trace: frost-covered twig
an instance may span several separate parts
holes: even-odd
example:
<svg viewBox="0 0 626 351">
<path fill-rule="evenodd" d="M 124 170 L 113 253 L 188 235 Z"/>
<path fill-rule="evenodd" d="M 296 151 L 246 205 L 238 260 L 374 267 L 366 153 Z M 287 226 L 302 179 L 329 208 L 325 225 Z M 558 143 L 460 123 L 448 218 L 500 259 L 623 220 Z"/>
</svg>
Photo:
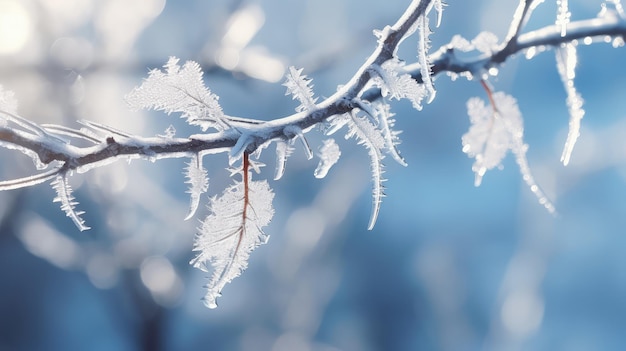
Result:
<svg viewBox="0 0 626 351">
<path fill-rule="evenodd" d="M 316 105 L 318 109 L 305 111 L 266 122 L 236 118 L 231 122 L 234 127 L 224 132 L 194 135 L 187 138 L 168 139 L 135 137 L 130 140 L 119 140 L 115 138 L 108 138 L 97 145 L 83 148 L 71 147 L 67 145 L 60 147 L 57 143 L 33 134 L 26 134 L 12 128 L 0 127 L 0 140 L 31 150 L 39 156 L 39 160 L 46 164 L 56 160 L 66 163 L 70 169 L 85 167 L 113 158 L 126 156 L 166 158 L 180 157 L 202 151 L 223 152 L 232 149 L 244 130 L 250 139 L 245 150 L 252 153 L 261 145 L 276 139 L 289 139 L 285 134 L 285 127 L 295 126 L 305 130 L 334 116 L 350 112 L 355 106 L 351 102 L 363 89 L 371 77 L 369 67 L 373 65 L 381 65 L 391 58 L 401 39 L 410 29 L 416 18 L 423 14 L 431 1 L 414 1 L 411 6 L 394 26 L 386 28 L 381 32 L 383 36 L 374 52 L 362 66 L 349 82 L 336 93 Z M 456 48 L 444 46 L 430 56 L 432 74 L 436 75 L 443 72 L 476 74 L 497 66 L 520 51 L 548 46 L 556 47 L 564 43 L 586 38 L 620 37 L 626 35 L 626 18 L 612 10 L 606 10 L 598 17 L 590 20 L 574 21 L 567 24 L 567 35 L 561 36 L 561 26 L 552 25 L 511 38 L 515 45 L 505 44 L 503 49 L 488 56 L 484 55 L 474 59 L 462 59 L 455 54 Z M 419 64 L 405 65 L 406 72 L 419 82 L 423 82 Z M 375 100 L 380 93 L 368 92 L 362 95 L 362 100 Z"/>
<path fill-rule="evenodd" d="M 598 38 L 622 46 L 626 32 L 626 18 L 618 0 L 608 1 L 595 19 L 570 22 L 567 2 L 561 1 L 555 24 L 523 34 L 523 28 L 540 0 L 521 0 L 505 40 L 499 44 L 495 34 L 483 33 L 470 42 L 456 35 L 450 43 L 430 54 L 429 14 L 434 8 L 439 26 L 443 8 L 442 0 L 414 0 L 395 24 L 376 31 L 378 45 L 349 81 L 329 97 L 319 102 L 303 69 L 290 68 L 286 83 L 287 93 L 300 102 L 294 114 L 266 121 L 228 115 L 219 104 L 219 99 L 204 83 L 201 67 L 191 60 L 180 66 L 178 58 L 170 58 L 163 70 L 153 69 L 147 78 L 126 97 L 131 107 L 179 114 L 188 124 L 200 127 L 203 132 L 185 137 L 176 137 L 173 128 L 156 137 L 140 137 L 96 122 L 82 121 L 80 129 L 45 124 L 40 126 L 17 115 L 12 95 L 0 91 L 0 146 L 19 151 L 31 157 L 39 170 L 50 169 L 28 177 L 0 182 L 0 191 L 36 185 L 51 180 L 62 208 L 80 230 L 88 229 L 76 208 L 69 181 L 72 171 L 83 172 L 122 159 L 190 158 L 185 171 L 190 195 L 189 217 L 193 216 L 209 183 L 202 161 L 204 156 L 217 153 L 228 153 L 230 170 L 242 176 L 242 180 L 227 188 L 221 196 L 210 199 L 211 214 L 203 221 L 194 247 L 199 253 L 192 263 L 199 268 L 213 267 L 213 277 L 208 285 L 207 306 L 214 307 L 223 287 L 246 268 L 249 253 L 268 238 L 261 228 L 268 225 L 273 213 L 271 203 L 274 195 L 267 182 L 250 180 L 252 170 L 259 172 L 262 165 L 257 159 L 270 143 L 276 143 L 276 179 L 280 178 L 296 141 L 301 142 L 309 159 L 315 156 L 305 135 L 316 127 L 328 136 L 346 128 L 346 139 L 353 137 L 366 148 L 371 160 L 372 186 L 372 211 L 368 228 L 374 227 L 384 195 L 384 159 L 387 154 L 402 165 L 406 165 L 397 148 L 400 141 L 390 109 L 390 100 L 408 99 L 417 111 L 435 98 L 434 75 L 446 72 L 478 78 L 487 90 L 490 108 L 480 99 L 470 99 L 468 106 L 472 127 L 463 138 L 463 151 L 476 159 L 473 167 L 478 185 L 487 170 L 498 166 L 509 149 L 513 152 L 525 182 L 543 205 L 552 213 L 555 209 L 535 182 L 525 157 L 527 146 L 523 140 L 523 121 L 515 99 L 502 92 L 494 92 L 485 81 L 489 75 L 495 75 L 503 62 L 524 50 L 529 57 L 547 46 L 560 48 L 558 63 L 569 97 L 568 102 L 572 116 L 563 158 L 565 164 L 569 160 L 579 129 L 582 102 L 573 86 L 573 63 L 574 50 L 563 51 L 562 47 L 571 48 L 581 39 L 586 43 Z M 333 139 L 326 139 L 318 154 L 320 162 L 314 176 L 322 178 L 339 159 L 341 152 Z M 399 45 L 412 33 L 417 33 L 417 62 L 408 65 L 397 56 Z M 459 50 L 480 52 L 474 57 L 467 53 L 458 56 Z"/>
<path fill-rule="evenodd" d="M 468 73 L 472 74 L 487 72 L 491 68 L 498 66 L 518 53 L 529 49 L 540 50 L 551 47 L 558 47 L 563 44 L 586 39 L 587 41 L 599 38 L 604 42 L 607 37 L 617 40 L 615 45 L 620 45 L 620 38 L 626 37 L 626 18 L 620 11 L 604 8 L 596 18 L 569 22 L 566 26 L 566 34 L 562 35 L 562 26 L 554 24 L 523 34 L 517 32 L 501 45 L 501 49 L 489 55 L 483 55 L 473 58 L 460 58 L 457 54 L 458 49 L 452 45 L 444 45 L 430 56 L 432 75 L 448 72 L 458 74 Z M 422 76 L 419 63 L 406 65 L 406 69 L 417 82 L 422 82 Z M 368 95 L 368 99 L 373 99 L 376 95 Z"/>
<path fill-rule="evenodd" d="M 81 148 L 69 145 L 60 145 L 56 142 L 31 134 L 26 134 L 18 130 L 0 127 L 0 140 L 31 150 L 37 154 L 40 161 L 46 164 L 56 161 L 64 162 L 69 169 L 86 168 L 110 159 L 133 156 L 137 157 L 162 158 L 183 157 L 203 151 L 217 153 L 230 150 L 245 133 L 249 141 L 244 149 L 252 154 L 260 145 L 276 139 L 289 139 L 285 132 L 286 128 L 295 127 L 305 130 L 334 116 L 350 112 L 356 107 L 351 102 L 364 88 L 371 77 L 368 68 L 373 65 L 381 65 L 392 57 L 400 41 L 408 33 L 418 17 L 423 15 L 431 0 L 414 1 L 402 17 L 393 26 L 384 28 L 377 48 L 348 83 L 336 93 L 316 105 L 317 109 L 304 111 L 285 117 L 265 122 L 235 118 L 229 121 L 231 128 L 221 132 L 193 135 L 187 138 L 167 139 L 154 137 L 150 138 L 138 137 L 128 138 L 106 137 L 98 145 Z M 176 110 L 163 108 L 167 111 Z"/>
<path fill-rule="evenodd" d="M 284 164 L 294 140 L 301 140 L 310 159 L 314 156 L 304 134 L 319 124 L 329 134 L 348 124 L 347 138 L 356 133 L 360 143 L 366 145 L 371 156 L 374 182 L 372 216 L 369 227 L 373 227 L 383 194 L 382 162 L 385 152 L 392 152 L 395 159 L 402 160 L 394 146 L 399 143 L 388 108 L 368 108 L 360 95 L 372 85 L 373 72 L 381 68 L 384 76 L 399 83 L 412 80 L 405 72 L 395 72 L 384 64 L 396 57 L 398 45 L 421 24 L 420 62 L 427 65 L 428 33 L 426 15 L 434 8 L 440 21 L 442 5 L 440 0 L 414 0 L 397 22 L 377 32 L 378 46 L 352 78 L 333 95 L 318 103 L 309 81 L 300 69 L 291 68 L 286 84 L 289 94 L 301 102 L 295 114 L 265 122 L 257 120 L 230 116 L 223 112 L 217 97 L 204 85 L 201 68 L 194 61 L 179 65 L 177 58 L 171 58 L 162 70 L 152 70 L 147 79 L 127 96 L 128 104 L 137 109 L 148 108 L 181 115 L 188 124 L 201 127 L 204 133 L 175 138 L 173 129 L 157 137 L 140 137 L 95 122 L 81 121 L 81 129 L 50 125 L 38 126 L 14 114 L 13 108 L 4 110 L 5 118 L 0 117 L 0 145 L 20 151 L 32 158 L 40 170 L 54 163 L 52 170 L 34 176 L 0 183 L 0 191 L 34 185 L 53 179 L 52 185 L 58 195 L 55 199 L 80 230 L 88 229 L 76 208 L 77 203 L 71 193 L 69 177 L 73 171 L 84 172 L 120 159 L 142 158 L 152 160 L 164 158 L 190 158 L 185 171 L 191 199 L 189 217 L 196 212 L 201 194 L 208 190 L 208 178 L 201 161 L 206 154 L 228 152 L 230 165 L 241 163 L 242 181 L 226 189 L 221 197 L 210 199 L 211 214 L 204 220 L 195 244 L 199 253 L 192 263 L 200 268 L 213 267 L 213 277 L 208 286 L 207 305 L 214 308 L 223 286 L 246 269 L 249 252 L 268 238 L 261 229 L 269 223 L 273 210 L 271 204 L 273 193 L 266 182 L 250 181 L 250 169 L 259 170 L 260 164 L 249 157 L 257 154 L 270 142 L 275 141 L 279 161 L 276 177 L 280 177 L 284 171 Z M 341 153 L 337 144 L 329 138 L 318 154 L 321 161 L 315 175 L 322 178 L 337 161 Z M 423 96 L 415 84 L 400 84 L 392 89 L 397 99 L 410 96 L 417 108 Z M 392 82 L 384 78 L 376 84 L 383 86 Z M 427 89 L 434 98 L 433 84 Z"/>
<path fill-rule="evenodd" d="M 596 18 L 569 22 L 565 25 L 567 34 L 562 35 L 562 25 L 550 25 L 525 33 L 521 33 L 522 26 L 517 26 L 518 30 L 500 45 L 500 49 L 488 54 L 484 54 L 473 57 L 460 57 L 458 51 L 464 51 L 453 43 L 445 45 L 430 55 L 431 71 L 432 76 L 447 73 L 472 76 L 486 74 L 493 68 L 497 68 L 506 61 L 514 57 L 518 53 L 526 51 L 527 55 L 531 56 L 547 48 L 557 48 L 564 44 L 570 43 L 589 42 L 605 42 L 609 37 L 615 46 L 621 46 L 626 35 L 626 18 L 620 8 L 611 8 L 606 4 Z M 421 65 L 417 62 L 405 65 L 404 70 L 419 83 L 423 83 Z M 371 101 L 381 98 L 380 89 L 373 89 L 363 94 L 363 99 Z M 521 1 L 527 5 L 529 7 L 529 2 Z M 530 11 L 525 10 L 525 17 Z"/>
</svg>

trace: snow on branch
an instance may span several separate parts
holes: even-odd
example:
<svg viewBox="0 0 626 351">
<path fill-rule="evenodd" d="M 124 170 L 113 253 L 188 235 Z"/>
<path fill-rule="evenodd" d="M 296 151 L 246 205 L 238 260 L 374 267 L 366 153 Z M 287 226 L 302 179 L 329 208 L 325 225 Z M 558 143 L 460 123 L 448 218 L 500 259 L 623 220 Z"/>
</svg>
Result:
<svg viewBox="0 0 626 351">
<path fill-rule="evenodd" d="M 565 26 L 565 35 L 562 35 L 564 24 L 557 24 L 551 25 L 526 33 L 522 33 L 517 31 L 500 45 L 500 49 L 489 54 L 483 54 L 473 58 L 461 58 L 457 55 L 458 51 L 467 51 L 467 48 L 461 47 L 454 42 L 443 46 L 430 55 L 431 69 L 432 76 L 447 72 L 457 74 L 484 75 L 492 68 L 497 67 L 518 53 L 523 52 L 529 57 L 547 48 L 557 48 L 564 44 L 571 43 L 576 44 L 582 41 L 586 43 L 593 42 L 606 42 L 608 37 L 615 47 L 622 46 L 626 35 L 626 17 L 619 3 L 610 2 L 603 5 L 602 9 L 596 18 L 569 22 Z M 419 63 L 406 65 L 406 72 L 419 82 L 423 81 Z M 369 94 L 370 99 L 375 97 Z"/>
<path fill-rule="evenodd" d="M 273 140 L 290 139 L 284 132 L 294 125 L 304 131 L 337 115 L 343 115 L 356 107 L 351 102 L 356 97 L 368 101 L 380 98 L 379 92 L 364 89 L 372 78 L 371 73 L 393 58 L 398 44 L 418 18 L 424 15 L 431 1 L 414 1 L 397 23 L 384 29 L 378 46 L 353 77 L 333 95 L 315 105 L 317 109 L 298 112 L 292 115 L 268 121 L 262 121 L 232 117 L 223 122 L 231 126 L 220 132 L 197 134 L 184 138 L 142 137 L 136 136 L 132 138 L 100 137 L 98 144 L 90 147 L 60 147 L 54 140 L 0 125 L 0 142 L 33 152 L 43 164 L 59 161 L 65 163 L 70 170 L 118 157 L 161 158 L 184 157 L 200 152 L 217 153 L 229 151 L 244 133 L 251 137 L 245 151 L 253 152 L 261 145 Z M 488 56 L 482 55 L 474 59 L 460 59 L 455 53 L 457 48 L 447 44 L 429 56 L 432 76 L 444 72 L 481 75 L 520 51 L 547 46 L 557 47 L 564 43 L 569 43 L 579 39 L 609 36 L 617 40 L 626 34 L 626 19 L 622 13 L 606 5 L 598 17 L 590 20 L 568 22 L 566 36 L 561 36 L 561 26 L 552 25 L 511 38 L 515 45 L 504 44 L 503 49 Z M 165 76 L 186 73 L 197 83 L 197 65 L 191 64 L 177 68 L 177 59 L 171 59 L 166 66 L 167 73 L 153 71 L 150 78 L 128 96 L 132 106 L 162 109 L 168 112 L 176 112 L 178 108 L 174 99 L 169 106 L 163 102 L 139 103 L 145 98 L 146 84 L 158 77 L 166 81 Z M 200 99 L 210 95 L 209 90 L 198 85 L 191 89 L 174 88 L 193 110 L 209 104 Z M 423 83 L 420 63 L 404 65 L 404 72 L 408 73 L 419 83 Z M 190 119 L 190 123 L 199 123 L 206 119 L 197 117 Z M 213 113 L 217 115 L 219 105 L 215 105 Z M 41 128 L 46 130 L 60 127 L 50 126 Z M 201 92 L 195 95 L 189 91 Z M 74 132 L 81 131 L 65 128 Z M 186 109 L 183 114 L 189 115 Z"/>
<path fill-rule="evenodd" d="M 211 214 L 202 221 L 194 246 L 197 256 L 191 263 L 198 268 L 213 271 L 206 297 L 206 305 L 214 308 L 224 286 L 245 269 L 250 252 L 269 238 L 262 229 L 269 224 L 273 214 L 272 202 L 274 194 L 266 181 L 251 181 L 252 169 L 258 173 L 262 164 L 257 160 L 270 144 L 275 143 L 276 162 L 275 179 L 279 179 L 284 173 L 295 142 L 301 142 L 307 158 L 313 158 L 315 149 L 320 160 L 314 175 L 322 179 L 342 153 L 334 139 L 326 139 L 320 147 L 311 147 L 305 135 L 314 130 L 330 135 L 344 130 L 346 139 L 352 138 L 365 148 L 370 158 L 372 185 L 372 213 L 367 228 L 374 228 L 384 195 L 384 161 L 387 155 L 400 164 L 407 165 L 398 148 L 400 131 L 395 130 L 391 100 L 407 99 L 418 110 L 436 97 L 434 77 L 443 72 L 478 80 L 485 88 L 489 102 L 476 98 L 468 100 L 468 112 L 472 126 L 462 138 L 463 151 L 475 159 L 473 167 L 479 185 L 486 171 L 499 165 L 509 150 L 514 154 L 523 179 L 544 207 L 552 213 L 555 209 L 533 178 L 526 157 L 527 146 L 523 140 L 523 119 L 515 98 L 503 92 L 494 92 L 487 81 L 490 76 L 497 75 L 501 64 L 522 51 L 530 58 L 545 47 L 556 48 L 558 68 L 568 95 L 567 103 L 570 113 L 570 130 L 563 153 L 563 161 L 566 165 L 571 156 L 583 113 L 582 100 L 573 85 L 577 43 L 612 42 L 615 47 L 623 45 L 626 32 L 626 17 L 618 0 L 607 1 L 596 18 L 571 22 L 567 0 L 558 0 L 558 11 L 554 24 L 524 34 L 524 26 L 542 0 L 520 0 L 504 40 L 500 43 L 494 33 L 482 33 L 472 40 L 454 35 L 450 43 L 431 53 L 431 17 L 436 16 L 436 27 L 442 23 L 443 5 L 442 0 L 413 0 L 397 22 L 374 32 L 378 40 L 375 49 L 350 79 L 333 94 L 322 100 L 314 96 L 312 80 L 303 74 L 303 69 L 290 68 L 285 83 L 287 93 L 300 103 L 293 114 L 264 121 L 227 115 L 218 102 L 219 98 L 204 84 L 204 75 L 198 63 L 189 61 L 181 65 L 178 58 L 171 57 L 162 68 L 150 71 L 146 79 L 125 97 L 133 109 L 151 109 L 178 115 L 190 125 L 199 127 L 198 133 L 176 138 L 172 127 L 163 135 L 143 137 L 90 121 L 81 121 L 78 128 L 46 124 L 38 125 L 18 115 L 14 95 L 0 87 L 0 146 L 21 152 L 32 159 L 37 170 L 32 176 L 0 182 L 0 191 L 28 187 L 50 181 L 57 194 L 54 199 L 81 231 L 87 229 L 69 185 L 69 178 L 73 172 L 84 172 L 123 159 L 142 159 L 154 161 L 165 158 L 187 158 L 188 162 L 184 171 L 190 194 L 189 219 L 193 216 L 209 186 L 208 172 L 203 165 L 203 158 L 218 153 L 228 153 L 229 163 L 223 167 L 235 167 L 233 175 L 242 177 L 220 195 L 208 200 Z M 416 34 L 415 50 L 418 59 L 410 64 L 398 57 L 398 48 L 411 34 Z"/>
</svg>

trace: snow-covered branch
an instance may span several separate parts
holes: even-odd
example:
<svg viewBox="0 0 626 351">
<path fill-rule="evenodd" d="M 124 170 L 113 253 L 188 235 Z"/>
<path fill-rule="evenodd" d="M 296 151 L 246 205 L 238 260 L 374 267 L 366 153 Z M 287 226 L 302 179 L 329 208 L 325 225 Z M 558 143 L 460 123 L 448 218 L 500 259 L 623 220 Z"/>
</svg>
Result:
<svg viewBox="0 0 626 351">
<path fill-rule="evenodd" d="M 302 144 L 309 159 L 317 155 L 320 160 L 315 176 L 322 179 L 342 155 L 338 145 L 331 137 L 314 153 L 305 136 L 316 127 L 329 137 L 344 129 L 346 139 L 353 138 L 369 152 L 372 181 L 372 212 L 368 228 L 375 224 L 384 194 L 384 160 L 388 155 L 401 165 L 406 165 L 397 148 L 400 132 L 395 130 L 390 101 L 408 99 L 417 111 L 436 97 L 434 77 L 440 73 L 460 74 L 480 82 L 487 93 L 488 105 L 479 98 L 469 99 L 468 106 L 471 128 L 462 138 L 463 151 L 475 160 L 476 185 L 480 184 L 486 171 L 499 166 L 509 150 L 514 154 L 524 180 L 543 206 L 551 212 L 556 209 L 535 181 L 525 156 L 528 146 L 524 143 L 522 114 L 514 97 L 491 88 L 487 78 L 497 74 L 501 64 L 522 51 L 530 58 L 547 46 L 557 48 L 557 67 L 567 91 L 570 116 L 570 129 L 561 160 L 567 165 L 579 133 L 583 101 L 574 87 L 577 43 L 612 42 L 615 47 L 623 45 L 626 32 L 626 17 L 618 0 L 607 1 L 596 18 L 571 22 L 567 2 L 560 2 L 555 24 L 523 34 L 524 26 L 541 0 L 520 0 L 504 42 L 499 42 L 494 34 L 482 33 L 470 41 L 457 35 L 446 45 L 430 54 L 431 13 L 435 13 L 437 27 L 440 23 L 444 5 L 441 0 L 413 0 L 396 23 L 374 32 L 378 39 L 376 48 L 351 78 L 329 97 L 319 102 L 303 69 L 289 68 L 286 80 L 287 95 L 300 102 L 294 114 L 265 121 L 228 115 L 219 104 L 219 97 L 204 85 L 203 72 L 197 63 L 190 61 L 180 65 L 178 58 L 172 58 L 160 69 L 152 70 L 144 81 L 125 97 L 133 109 L 151 109 L 180 115 L 187 124 L 201 128 L 200 133 L 178 138 L 173 129 L 162 135 L 151 137 L 136 136 L 95 122 L 80 121 L 80 128 L 52 125 L 38 125 L 18 116 L 12 93 L 0 90 L 0 146 L 19 151 L 32 158 L 39 172 L 27 177 L 0 182 L 0 191 L 32 186 L 50 181 L 63 210 L 82 231 L 89 228 L 81 217 L 68 180 L 73 171 L 85 172 L 121 159 L 189 158 L 185 174 L 189 185 L 190 207 L 187 219 L 193 217 L 203 194 L 209 190 L 208 172 L 203 168 L 203 156 L 228 152 L 231 174 L 240 178 L 219 197 L 210 198 L 211 214 L 204 220 L 194 247 L 199 253 L 192 263 L 205 270 L 210 265 L 214 271 L 207 296 L 207 306 L 214 307 L 223 287 L 246 268 L 249 253 L 268 238 L 261 228 L 268 224 L 273 214 L 272 202 L 274 195 L 267 182 L 251 180 L 255 172 L 259 174 L 261 164 L 258 159 L 269 144 L 276 143 L 276 179 L 280 178 L 296 141 Z M 402 41 L 416 33 L 417 62 L 408 64 L 396 54 Z"/>
<path fill-rule="evenodd" d="M 244 138 L 246 151 L 253 152 L 261 145 L 276 139 L 291 139 L 284 129 L 293 126 L 306 130 L 334 116 L 347 113 L 358 107 L 353 101 L 361 94 L 361 100 L 372 101 L 380 96 L 380 89 L 362 92 L 370 80 L 372 67 L 378 67 L 392 58 L 402 39 L 413 30 L 414 22 L 433 4 L 429 1 L 414 1 L 397 23 L 377 33 L 381 36 L 378 46 L 349 82 L 333 95 L 317 104 L 316 108 L 268 121 L 229 117 L 233 128 L 223 132 L 192 135 L 186 138 L 171 138 L 131 136 L 127 134 L 105 133 L 105 137 L 96 138 L 100 142 L 86 147 L 76 147 L 54 138 L 47 138 L 9 127 L 0 127 L 0 141 L 32 151 L 44 165 L 58 160 L 68 169 L 85 169 L 117 157 L 163 158 L 186 157 L 201 152 L 216 153 L 228 151 Z M 609 8 L 605 6 L 597 18 L 571 22 L 567 26 L 566 34 L 562 35 L 560 26 L 555 24 L 523 34 L 518 31 L 506 42 L 501 45 L 502 49 L 489 55 L 484 55 L 471 59 L 460 58 L 458 54 L 459 48 L 451 44 L 442 47 L 429 56 L 430 70 L 433 76 L 443 72 L 477 75 L 487 74 L 491 68 L 496 68 L 502 63 L 521 51 L 540 50 L 546 47 L 556 47 L 573 41 L 598 39 L 604 42 L 608 36 L 617 42 L 626 34 L 626 18 L 620 8 Z M 422 72 L 419 63 L 405 65 L 404 69 L 419 83 L 423 82 Z M 522 1 L 525 15 L 529 11 L 530 1 Z M 56 126 L 42 127 L 52 129 L 51 134 L 56 134 Z M 92 123 L 84 122 L 91 127 Z"/>
<path fill-rule="evenodd" d="M 565 34 L 560 25 L 556 24 L 547 26 L 525 33 L 520 32 L 522 27 L 501 44 L 499 45 L 500 49 L 489 53 L 484 53 L 474 58 L 467 58 L 459 57 L 459 51 L 465 51 L 453 42 L 442 47 L 430 55 L 431 69 L 432 75 L 448 72 L 456 74 L 466 74 L 470 76 L 481 76 L 489 73 L 490 69 L 497 68 L 507 60 L 512 58 L 520 52 L 524 52 L 530 57 L 548 48 L 556 48 L 566 43 L 587 44 L 598 42 L 609 42 L 616 46 L 622 46 L 626 35 L 626 17 L 619 3 L 603 4 L 602 9 L 596 18 L 569 22 L 565 27 Z M 411 73 L 411 76 L 419 82 L 423 81 L 419 63 L 406 65 L 406 71 Z M 372 91 L 372 95 L 367 95 L 370 99 L 375 97 Z M 522 1 L 525 5 L 530 2 Z"/>
<path fill-rule="evenodd" d="M 292 137 L 285 132 L 294 127 L 305 130 L 334 116 L 350 112 L 355 108 L 353 101 L 365 87 L 370 78 L 370 67 L 381 65 L 393 56 L 402 39 L 409 34 L 417 18 L 424 15 L 432 0 L 414 1 L 397 23 L 383 30 L 377 48 L 349 82 L 335 94 L 318 104 L 314 110 L 309 110 L 267 122 L 248 119 L 228 117 L 228 121 L 232 128 L 222 132 L 193 135 L 187 138 L 139 137 L 102 128 L 91 122 L 85 122 L 88 128 L 104 133 L 104 137 L 95 138 L 99 143 L 86 147 L 77 147 L 56 138 L 49 138 L 8 127 L 0 127 L 0 140 L 35 153 L 42 164 L 48 164 L 54 161 L 62 162 L 67 169 L 89 169 L 99 164 L 120 157 L 163 158 L 187 157 L 200 152 L 217 153 L 230 150 L 238 144 L 245 144 L 243 148 L 238 148 L 240 157 L 242 151 L 254 152 L 259 146 L 276 139 L 288 139 Z"/>
</svg>

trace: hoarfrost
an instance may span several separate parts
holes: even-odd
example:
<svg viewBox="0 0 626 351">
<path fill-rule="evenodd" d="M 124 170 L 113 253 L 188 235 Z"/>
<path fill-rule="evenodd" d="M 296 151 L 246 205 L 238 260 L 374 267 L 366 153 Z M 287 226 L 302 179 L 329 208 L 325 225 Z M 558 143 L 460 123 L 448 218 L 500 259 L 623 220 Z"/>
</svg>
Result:
<svg viewBox="0 0 626 351">
<path fill-rule="evenodd" d="M 333 138 L 324 140 L 318 155 L 320 160 L 314 174 L 315 178 L 324 178 L 327 174 L 331 167 L 339 160 L 341 153 L 339 147 Z"/>
</svg>

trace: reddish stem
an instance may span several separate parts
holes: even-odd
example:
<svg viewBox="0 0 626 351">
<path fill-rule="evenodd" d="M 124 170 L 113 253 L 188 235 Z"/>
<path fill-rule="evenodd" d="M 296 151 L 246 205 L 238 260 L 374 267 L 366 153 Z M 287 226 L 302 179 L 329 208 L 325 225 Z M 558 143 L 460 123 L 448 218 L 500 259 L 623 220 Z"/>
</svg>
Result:
<svg viewBox="0 0 626 351">
<path fill-rule="evenodd" d="M 244 152 L 243 157 L 242 171 L 243 173 L 243 184 L 244 188 L 243 192 L 244 198 L 243 216 L 244 224 L 247 217 L 247 209 L 249 202 L 249 164 L 250 166 L 249 160 L 249 156 L 248 152 Z"/>
<path fill-rule="evenodd" d="M 484 79 L 481 79 L 480 82 L 482 86 L 486 92 L 488 98 L 492 107 L 494 114 L 498 112 L 493 96 L 493 94 L 492 90 L 488 84 Z"/>
</svg>

